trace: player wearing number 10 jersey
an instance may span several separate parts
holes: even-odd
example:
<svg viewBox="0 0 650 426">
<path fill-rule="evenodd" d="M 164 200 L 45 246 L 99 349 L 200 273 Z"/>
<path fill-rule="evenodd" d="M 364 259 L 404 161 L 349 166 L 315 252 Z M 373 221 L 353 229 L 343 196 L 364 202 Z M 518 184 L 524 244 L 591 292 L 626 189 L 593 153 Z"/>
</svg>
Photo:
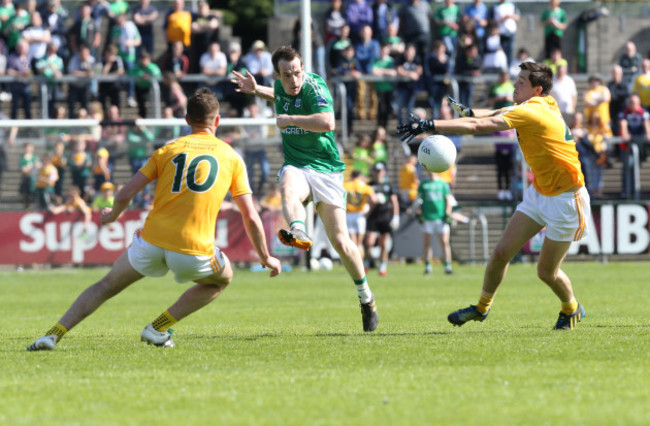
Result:
<svg viewBox="0 0 650 426">
<path fill-rule="evenodd" d="M 139 170 L 151 181 L 157 179 L 154 208 L 147 217 L 141 237 L 150 243 L 163 248 L 185 254 L 209 256 L 214 253 L 214 242 L 216 221 L 203 220 L 207 217 L 215 217 L 229 189 L 233 198 L 251 193 L 244 164 L 240 156 L 228 145 L 209 133 L 205 132 L 188 135 L 166 145 L 155 152 L 146 164 Z"/>
<path fill-rule="evenodd" d="M 136 231 L 131 245 L 115 263 L 109 273 L 82 293 L 55 326 L 28 348 L 28 350 L 52 350 L 66 333 L 94 311 L 104 302 L 144 276 L 160 277 L 172 270 L 178 282 L 195 281 L 195 285 L 189 289 L 170 307 L 142 331 L 141 340 L 157 346 L 173 347 L 170 326 L 214 300 L 232 280 L 233 272 L 227 257 L 215 244 L 215 227 L 218 211 L 228 190 L 239 208 L 247 234 L 257 252 L 262 266 L 270 267 L 272 277 L 280 273 L 280 262 L 269 255 L 261 220 L 254 206 L 243 161 L 229 146 L 214 136 L 219 120 L 219 104 L 217 98 L 207 89 L 199 89 L 188 101 L 186 120 L 192 129 L 192 134 L 170 143 L 156 151 L 145 165 L 115 196 L 113 208 L 103 209 L 101 216 L 102 225 L 116 221 L 132 198 L 152 180 L 157 180 L 153 209 L 148 216 L 143 230 Z"/>
</svg>

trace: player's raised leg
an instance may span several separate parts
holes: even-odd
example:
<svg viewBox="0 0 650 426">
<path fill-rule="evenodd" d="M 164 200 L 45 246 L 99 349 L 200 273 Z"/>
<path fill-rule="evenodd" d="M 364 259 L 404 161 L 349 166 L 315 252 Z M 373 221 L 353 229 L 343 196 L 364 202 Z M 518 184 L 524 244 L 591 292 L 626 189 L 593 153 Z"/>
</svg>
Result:
<svg viewBox="0 0 650 426">
<path fill-rule="evenodd" d="M 281 229 L 278 234 L 280 240 L 283 244 L 296 247 L 303 250 L 309 250 L 313 244 L 311 238 L 307 235 L 305 226 L 306 214 L 304 203 L 309 198 L 310 192 L 310 187 L 303 173 L 298 169 L 292 166 L 284 166 L 280 172 L 280 177 L 279 181 L 282 200 L 282 207 L 285 218 L 290 228 L 289 230 Z"/>
<path fill-rule="evenodd" d="M 537 271 L 539 278 L 549 286 L 561 301 L 561 310 L 554 329 L 573 329 L 577 323 L 586 315 L 584 308 L 575 299 L 570 279 L 560 267 L 571 245 L 571 241 L 556 241 L 552 240 L 547 237 L 544 241 L 540 254 Z"/>
<path fill-rule="evenodd" d="M 486 319 L 497 290 L 504 278 L 511 260 L 526 242 L 542 229 L 541 225 L 520 211 L 516 211 L 510 220 L 502 236 L 489 261 L 484 274 L 484 280 L 481 294 L 477 305 L 471 305 L 467 308 L 460 309 L 449 314 L 448 319 L 453 325 L 461 326 L 470 320 L 481 321 Z"/>
<path fill-rule="evenodd" d="M 333 246 L 340 256 L 343 264 L 356 286 L 361 308 L 364 331 L 373 331 L 378 325 L 379 318 L 375 301 L 374 296 L 368 285 L 361 256 L 359 250 L 349 236 L 347 228 L 346 217 L 346 212 L 342 207 L 320 202 L 316 207 L 329 239 Z"/>
<path fill-rule="evenodd" d="M 134 269 L 129 262 L 126 250 L 115 263 L 109 273 L 97 282 L 89 287 L 80 294 L 56 325 L 46 332 L 44 336 L 40 338 L 33 344 L 26 349 L 31 351 L 40 350 L 52 350 L 65 334 L 93 312 L 107 300 L 119 293 L 134 282 L 144 277 Z"/>
</svg>

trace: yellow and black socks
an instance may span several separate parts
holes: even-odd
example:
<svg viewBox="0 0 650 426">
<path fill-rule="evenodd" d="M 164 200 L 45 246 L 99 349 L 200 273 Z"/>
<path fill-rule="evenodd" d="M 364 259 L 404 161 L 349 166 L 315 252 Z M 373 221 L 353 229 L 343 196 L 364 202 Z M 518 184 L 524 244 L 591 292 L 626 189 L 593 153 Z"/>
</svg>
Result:
<svg viewBox="0 0 650 426">
<path fill-rule="evenodd" d="M 489 293 L 485 291 L 482 291 L 481 294 L 480 298 L 477 304 L 477 311 L 483 314 L 487 313 L 489 310 L 494 298 L 495 294 L 493 293 Z"/>
<path fill-rule="evenodd" d="M 68 329 L 64 326 L 59 323 L 57 323 L 57 324 L 45 333 L 45 336 L 53 335 L 57 336 L 57 342 L 59 342 L 62 338 L 68 331 Z"/>
<path fill-rule="evenodd" d="M 569 302 L 562 302 L 561 305 L 561 312 L 565 314 L 571 314 L 577 310 L 578 308 L 578 303 L 575 298 L 573 296 Z"/>
<path fill-rule="evenodd" d="M 152 327 L 156 330 L 161 332 L 166 331 L 173 325 L 178 321 L 170 314 L 168 310 L 164 312 L 157 318 L 152 322 Z"/>
</svg>

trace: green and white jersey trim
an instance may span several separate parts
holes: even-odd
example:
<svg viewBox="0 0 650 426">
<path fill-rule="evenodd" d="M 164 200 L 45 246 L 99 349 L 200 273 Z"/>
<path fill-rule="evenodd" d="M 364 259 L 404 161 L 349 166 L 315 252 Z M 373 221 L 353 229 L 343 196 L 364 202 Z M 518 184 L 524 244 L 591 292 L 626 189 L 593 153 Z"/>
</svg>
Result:
<svg viewBox="0 0 650 426">
<path fill-rule="evenodd" d="M 334 132 L 313 132 L 294 126 L 290 126 L 281 130 L 283 151 L 285 156 L 284 165 L 291 165 L 301 168 L 307 168 L 322 172 L 339 172 L 345 169 L 345 164 L 341 161 L 334 137 Z M 295 96 L 288 95 L 284 90 L 280 81 L 276 80 L 274 85 L 275 107 L 277 114 L 298 115 L 306 116 L 324 112 L 333 112 L 333 103 L 331 94 L 325 82 L 319 75 L 311 73 L 305 73 L 304 81 L 300 92 Z"/>
</svg>

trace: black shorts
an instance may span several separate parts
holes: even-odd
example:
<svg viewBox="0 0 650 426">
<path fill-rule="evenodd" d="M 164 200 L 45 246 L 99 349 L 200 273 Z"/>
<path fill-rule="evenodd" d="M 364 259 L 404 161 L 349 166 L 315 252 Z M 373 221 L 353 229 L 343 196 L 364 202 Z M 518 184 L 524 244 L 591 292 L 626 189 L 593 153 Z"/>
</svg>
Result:
<svg viewBox="0 0 650 426">
<path fill-rule="evenodd" d="M 390 222 L 391 218 L 387 219 L 383 217 L 373 218 L 372 216 L 368 218 L 367 223 L 366 232 L 377 232 L 381 234 L 391 233 Z"/>
</svg>

